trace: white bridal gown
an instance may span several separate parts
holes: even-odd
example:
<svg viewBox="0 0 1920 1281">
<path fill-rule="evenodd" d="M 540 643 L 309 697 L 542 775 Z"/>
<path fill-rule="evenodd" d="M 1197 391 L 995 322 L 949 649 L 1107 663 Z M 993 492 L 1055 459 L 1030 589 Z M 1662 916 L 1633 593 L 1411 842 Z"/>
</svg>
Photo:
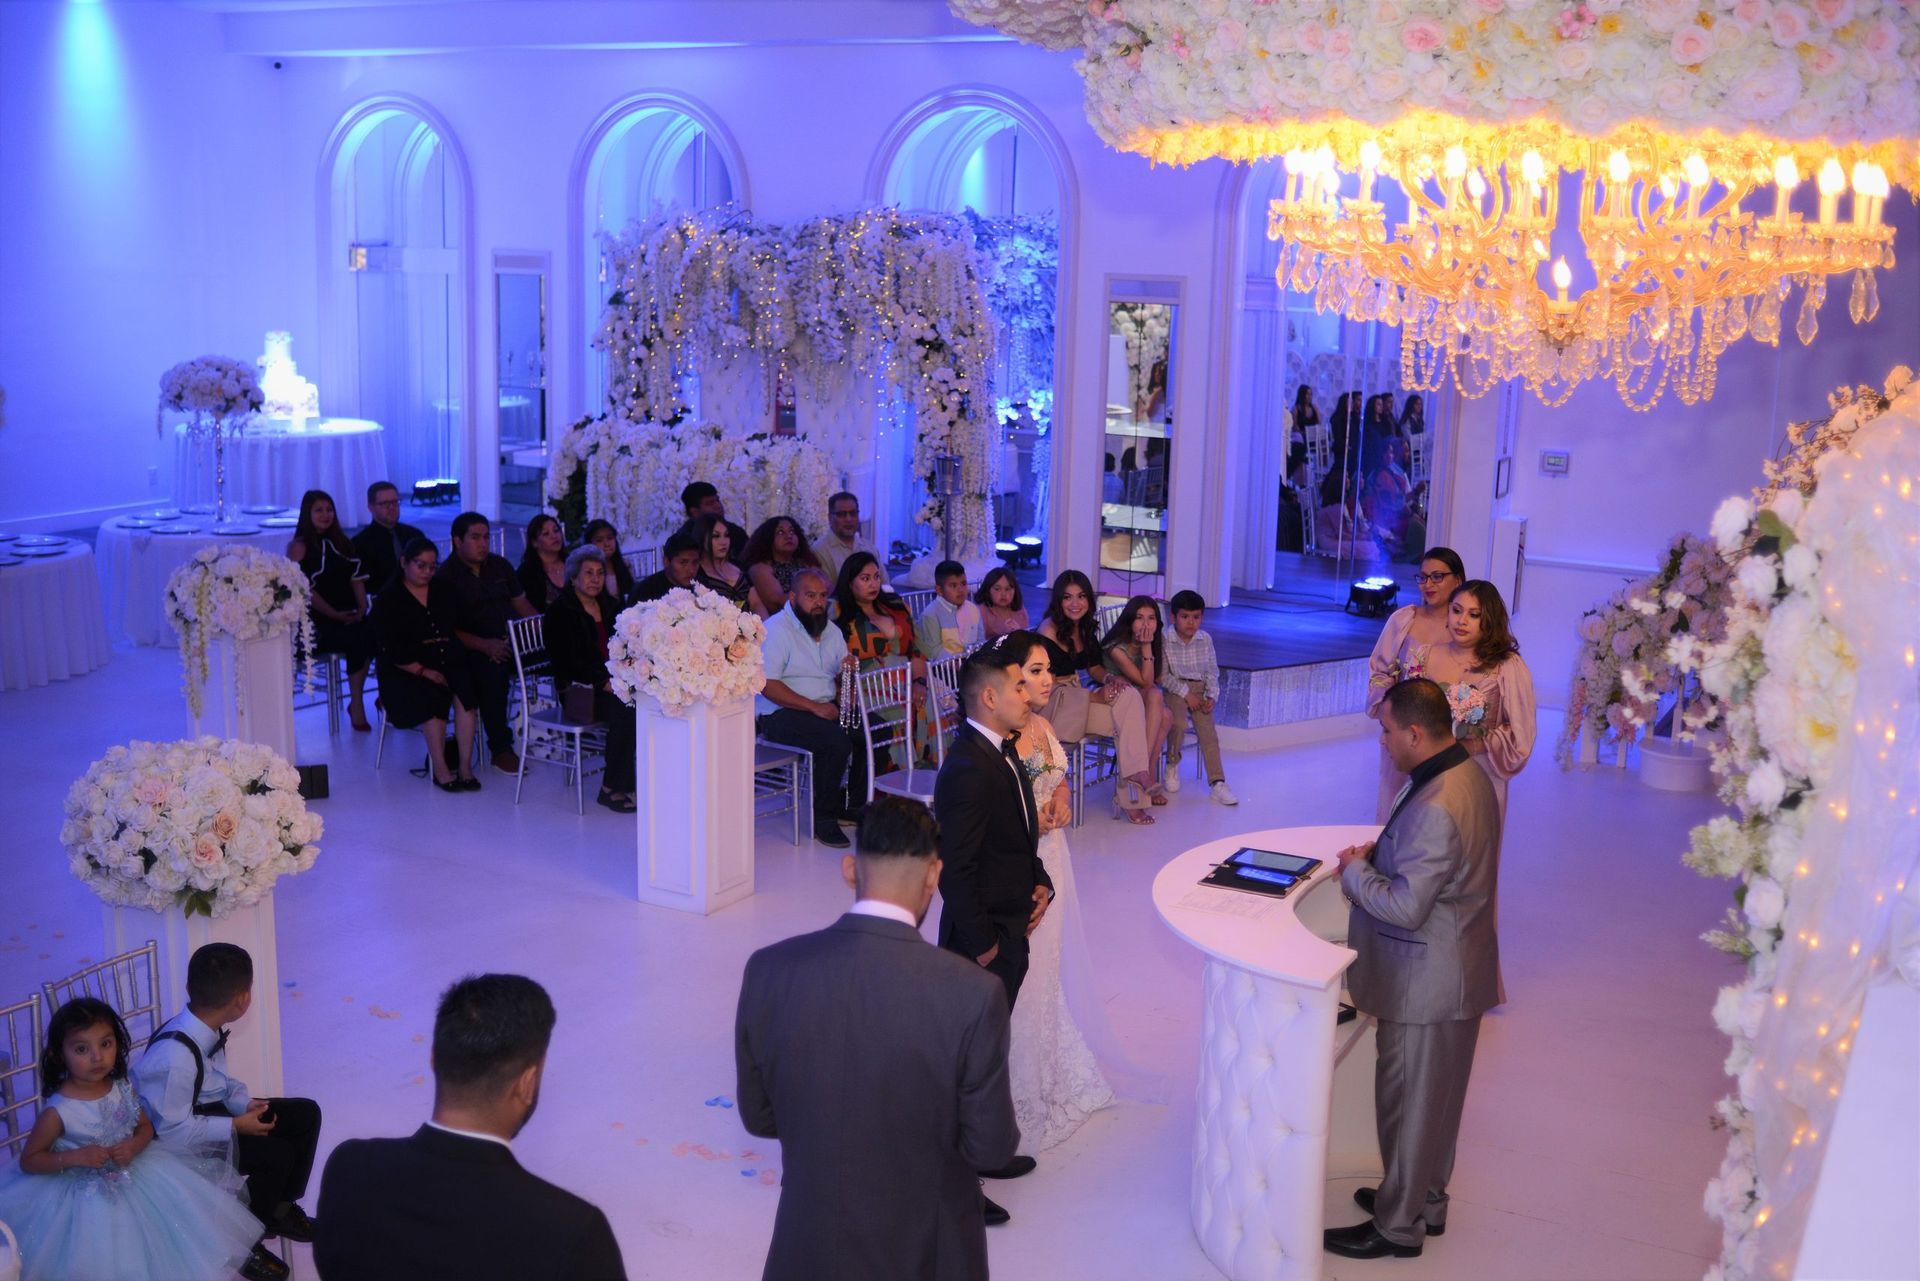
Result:
<svg viewBox="0 0 1920 1281">
<path fill-rule="evenodd" d="M 1065 830 L 1058 828 L 1039 837 L 1039 854 L 1055 889 L 1051 905 L 1029 941 L 1030 965 L 1012 1014 L 1009 1065 L 1012 1095 L 1021 1136 L 1019 1152 L 1032 1156 L 1065 1140 L 1091 1113 L 1113 1102 L 1114 1094 L 1070 1010 L 1063 980 L 1063 952 L 1077 984 L 1091 979 Z M 1025 757 L 1037 809 L 1044 809 L 1056 788 L 1066 783 L 1064 752 L 1044 718 L 1035 715 L 1023 735 L 1041 749 Z M 1084 1001 L 1092 992 L 1078 994 Z"/>
</svg>

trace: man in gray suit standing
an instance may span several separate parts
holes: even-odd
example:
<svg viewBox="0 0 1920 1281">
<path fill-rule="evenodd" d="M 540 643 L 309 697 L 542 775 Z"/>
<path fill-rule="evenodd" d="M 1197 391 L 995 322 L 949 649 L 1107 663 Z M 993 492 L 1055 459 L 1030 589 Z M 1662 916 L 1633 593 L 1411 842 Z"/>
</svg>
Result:
<svg viewBox="0 0 1920 1281">
<path fill-rule="evenodd" d="M 773 1281 L 986 1281 L 988 1262 L 982 1195 L 975 1171 L 1002 1168 L 1013 1158 L 1019 1137 L 1008 1081 L 1009 1007 L 1001 980 L 975 962 L 927 943 L 917 931 L 941 878 L 937 824 L 925 805 L 883 794 L 868 805 L 857 836 L 857 854 L 843 856 L 843 873 L 857 901 L 832 927 L 760 949 L 747 962 L 736 1021 L 737 1102 L 748 1132 L 781 1141 L 785 1174 L 764 1279 Z"/>
<path fill-rule="evenodd" d="M 1358 954 L 1347 977 L 1354 1005 L 1378 1019 L 1375 1097 L 1384 1176 L 1380 1186 L 1356 1191 L 1355 1201 L 1372 1216 L 1367 1222 L 1325 1232 L 1325 1249 L 1350 1258 L 1414 1257 L 1445 1229 L 1450 1177 L 1481 1015 L 1498 1002 L 1498 950 L 1494 918 L 1501 816 L 1491 783 L 1454 739 L 1446 695 L 1435 682 L 1418 678 L 1399 682 L 1387 692 L 1381 710 L 1381 740 L 1396 768 L 1409 775 L 1377 842 L 1345 849 L 1339 855 L 1343 888 L 1352 905 L 1347 943 Z"/>
</svg>

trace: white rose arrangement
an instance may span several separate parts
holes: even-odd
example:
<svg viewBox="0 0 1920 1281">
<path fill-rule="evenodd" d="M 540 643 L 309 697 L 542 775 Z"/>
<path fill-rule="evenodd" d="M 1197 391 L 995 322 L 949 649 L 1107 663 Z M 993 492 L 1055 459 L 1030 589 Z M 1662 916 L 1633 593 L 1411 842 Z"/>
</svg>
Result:
<svg viewBox="0 0 1920 1281">
<path fill-rule="evenodd" d="M 631 706 L 643 695 L 653 698 L 667 714 L 684 716 L 697 703 L 729 703 L 752 697 L 766 686 L 762 650 L 766 630 L 758 617 L 702 586 L 673 590 L 657 601 L 639 603 L 620 613 L 609 641 L 608 669 L 614 694 Z"/>
<path fill-rule="evenodd" d="M 287 558 L 246 544 L 223 544 L 203 548 L 170 575 L 164 597 L 167 616 L 180 640 L 184 692 L 192 715 L 202 714 L 202 690 L 208 678 L 207 646 L 210 639 L 224 634 L 239 642 L 293 633 L 297 650 L 306 655 L 306 682 L 312 689 L 314 640 L 310 612 L 311 586 L 297 565 Z"/>
<path fill-rule="evenodd" d="M 221 356 L 204 356 L 172 366 L 160 379 L 160 409 L 205 417 L 219 423 L 246 418 L 263 407 L 265 400 L 252 365 Z"/>
<path fill-rule="evenodd" d="M 138 741 L 111 749 L 72 785 L 66 797 L 60 837 L 74 874 L 108 904 L 162 911 L 178 906 L 187 913 L 221 918 L 236 908 L 256 904 L 281 877 L 310 869 L 318 855 L 323 822 L 306 808 L 295 768 L 264 745 L 212 738 L 160 743 Z"/>
<path fill-rule="evenodd" d="M 1791 1272 L 1820 1162 L 1817 1141 L 1831 1125 L 1869 975 L 1890 968 L 1888 918 L 1920 855 L 1920 819 L 1905 798 L 1890 804 L 1888 792 L 1910 787 L 1920 712 L 1914 705 L 1913 657 L 1920 633 L 1920 398 L 1906 369 L 1898 369 L 1882 393 L 1846 388 L 1834 395 L 1835 420 L 1792 436 L 1793 449 L 1754 499 L 1730 498 L 1713 518 L 1720 552 L 1738 563 L 1722 638 L 1676 637 L 1673 660 L 1697 675 L 1725 740 L 1713 748 L 1720 795 L 1736 812 L 1695 828 L 1686 862 L 1704 875 L 1738 880 L 1734 906 L 1707 942 L 1746 960 L 1745 981 L 1722 989 L 1712 1017 L 1732 1043 L 1725 1067 L 1736 1087 L 1715 1109 L 1730 1139 L 1722 1167 L 1705 1192 L 1706 1211 L 1723 1225 L 1722 1255 L 1708 1275 L 1716 1281 L 1744 1281 Z"/>
</svg>

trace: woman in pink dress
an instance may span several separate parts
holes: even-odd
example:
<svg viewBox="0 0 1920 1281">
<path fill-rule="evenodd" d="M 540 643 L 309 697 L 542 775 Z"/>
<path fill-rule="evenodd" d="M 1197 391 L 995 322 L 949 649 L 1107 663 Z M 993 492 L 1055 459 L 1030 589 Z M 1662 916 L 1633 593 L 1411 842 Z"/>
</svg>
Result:
<svg viewBox="0 0 1920 1281">
<path fill-rule="evenodd" d="M 1448 626 L 1449 604 L 1453 591 L 1465 582 L 1462 559 L 1451 548 L 1433 547 L 1424 553 L 1418 569 L 1419 603 L 1403 607 L 1390 616 L 1372 652 L 1366 714 L 1377 719 L 1379 706 L 1388 688 L 1399 681 L 1423 674 L 1426 655 L 1432 646 L 1446 644 L 1451 636 Z M 1383 746 L 1380 753 L 1376 822 L 1384 823 L 1405 777 L 1394 768 Z"/>
<path fill-rule="evenodd" d="M 1504 825 L 1509 780 L 1525 767 L 1536 739 L 1536 704 L 1533 682 L 1509 628 L 1508 614 L 1497 588 L 1483 580 L 1469 580 L 1454 590 L 1449 606 L 1450 641 L 1428 650 L 1424 674 L 1442 685 L 1453 707 L 1455 737 L 1491 779 L 1499 801 Z"/>
</svg>

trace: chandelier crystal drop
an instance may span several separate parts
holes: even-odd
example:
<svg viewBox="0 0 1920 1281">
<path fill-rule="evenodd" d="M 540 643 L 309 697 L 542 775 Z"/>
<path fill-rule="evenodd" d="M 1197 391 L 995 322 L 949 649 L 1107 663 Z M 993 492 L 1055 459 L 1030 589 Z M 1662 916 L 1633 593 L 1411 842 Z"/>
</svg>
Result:
<svg viewBox="0 0 1920 1281">
<path fill-rule="evenodd" d="M 1285 153 L 1285 193 L 1270 205 L 1268 235 L 1283 243 L 1276 278 L 1280 287 L 1311 295 L 1317 308 L 1360 322 L 1378 321 L 1401 326 L 1401 382 L 1408 390 L 1437 391 L 1452 376 L 1470 398 L 1517 378 L 1546 403 L 1560 405 L 1585 381 L 1610 379 L 1628 406 L 1648 410 L 1670 389 L 1689 405 L 1713 395 L 1720 353 L 1743 336 L 1777 345 L 1789 298 L 1800 295 L 1792 328 L 1802 344 L 1814 339 L 1830 276 L 1851 275 L 1850 317 L 1858 324 L 1878 311 L 1877 269 L 1893 267 L 1893 231 L 1882 218 L 1890 184 L 1882 165 L 1861 159 L 1848 168 L 1831 152 L 1818 164 L 1818 217 L 1806 218 L 1790 207 L 1803 180 L 1794 148 L 1670 138 L 1650 129 L 1627 130 L 1598 142 L 1550 128 L 1478 129 L 1435 118 L 1412 118 L 1378 131 L 1323 127 Z M 1552 246 L 1570 230 L 1579 237 L 1593 285 L 1575 294 L 1575 269 Z M 1375 189 L 1386 180 L 1405 194 L 1405 217 L 1395 220 Z"/>
</svg>

